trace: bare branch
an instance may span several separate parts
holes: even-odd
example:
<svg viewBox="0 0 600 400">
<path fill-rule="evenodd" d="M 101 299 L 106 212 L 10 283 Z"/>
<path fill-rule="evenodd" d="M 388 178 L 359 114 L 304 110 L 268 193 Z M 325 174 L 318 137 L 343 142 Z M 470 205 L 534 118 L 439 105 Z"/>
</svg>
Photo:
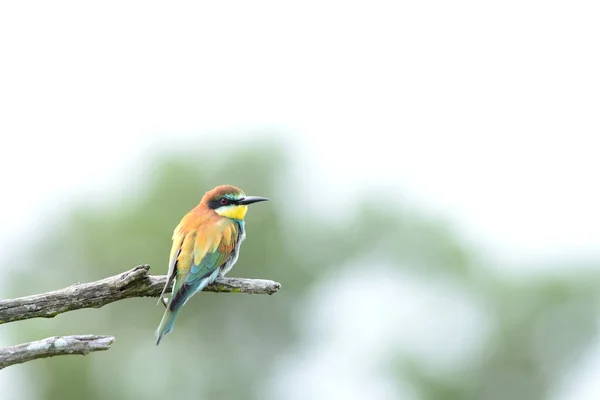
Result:
<svg viewBox="0 0 600 400">
<path fill-rule="evenodd" d="M 89 335 L 75 335 L 73 336 L 57 336 L 51 337 L 38 341 L 26 343 L 4 348 L 0 348 L 0 370 L 8 366 L 25 362 L 37 359 L 61 355 L 71 355 L 75 354 L 82 355 L 86 355 L 91 352 L 109 350 L 115 339 L 111 336 Z"/>
<path fill-rule="evenodd" d="M 61 313 L 84 308 L 98 308 L 116 301 L 136 297 L 159 297 L 166 282 L 167 276 L 152 276 L 148 274 L 149 265 L 140 265 L 126 272 L 94 282 L 73 285 L 66 288 L 50 292 L 14 299 L 0 300 L 0 324 L 21 320 L 35 318 L 51 318 Z M 275 294 L 282 286 L 276 281 L 258 279 L 229 278 L 219 277 L 214 284 L 208 286 L 204 291 L 228 293 Z"/>
</svg>

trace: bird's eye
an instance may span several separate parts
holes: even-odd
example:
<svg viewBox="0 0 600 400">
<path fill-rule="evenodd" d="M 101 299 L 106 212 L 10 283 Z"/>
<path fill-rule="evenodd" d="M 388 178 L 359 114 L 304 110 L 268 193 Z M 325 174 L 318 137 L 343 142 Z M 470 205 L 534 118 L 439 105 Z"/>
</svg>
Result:
<svg viewBox="0 0 600 400">
<path fill-rule="evenodd" d="M 227 198 L 223 198 L 220 200 L 220 204 L 225 205 L 229 203 L 229 200 Z"/>
</svg>

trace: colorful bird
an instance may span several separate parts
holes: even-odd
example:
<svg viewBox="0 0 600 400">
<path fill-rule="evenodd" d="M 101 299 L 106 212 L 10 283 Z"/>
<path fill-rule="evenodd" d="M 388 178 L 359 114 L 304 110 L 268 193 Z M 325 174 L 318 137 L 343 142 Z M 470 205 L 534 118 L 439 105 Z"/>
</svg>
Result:
<svg viewBox="0 0 600 400">
<path fill-rule="evenodd" d="M 218 276 L 224 276 L 235 264 L 239 256 L 240 246 L 246 235 L 244 218 L 249 204 L 269 200 L 266 198 L 246 195 L 241 189 L 228 185 L 221 185 L 205 193 L 199 204 L 185 215 L 175 229 L 172 238 L 173 242 L 170 254 L 167 281 L 159 299 L 160 303 L 170 283 L 174 282 L 170 298 L 166 306 L 166 310 L 156 331 L 157 346 L 164 335 L 172 331 L 178 314 L 186 303 L 193 295 L 202 290 L 209 284 L 213 283 Z"/>
</svg>

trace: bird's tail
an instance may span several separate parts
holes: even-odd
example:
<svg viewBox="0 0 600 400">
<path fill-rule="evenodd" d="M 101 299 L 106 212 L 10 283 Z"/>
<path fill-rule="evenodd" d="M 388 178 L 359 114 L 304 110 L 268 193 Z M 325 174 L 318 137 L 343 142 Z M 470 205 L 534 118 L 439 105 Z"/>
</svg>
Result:
<svg viewBox="0 0 600 400">
<path fill-rule="evenodd" d="M 164 313 L 161 321 L 156 331 L 156 335 L 157 339 L 156 345 L 158 346 L 163 336 L 171 332 L 174 326 L 177 317 L 181 309 L 182 308 L 178 308 L 172 311 L 168 305 Z"/>
<path fill-rule="evenodd" d="M 203 290 L 206 285 L 212 282 L 214 282 L 219 273 L 220 269 L 216 269 L 209 275 L 191 284 L 184 282 L 171 298 L 167 306 L 162 319 L 156 331 L 157 345 L 159 344 L 163 336 L 171 332 L 174 326 L 176 318 L 180 311 L 189 299 L 197 292 Z"/>
</svg>

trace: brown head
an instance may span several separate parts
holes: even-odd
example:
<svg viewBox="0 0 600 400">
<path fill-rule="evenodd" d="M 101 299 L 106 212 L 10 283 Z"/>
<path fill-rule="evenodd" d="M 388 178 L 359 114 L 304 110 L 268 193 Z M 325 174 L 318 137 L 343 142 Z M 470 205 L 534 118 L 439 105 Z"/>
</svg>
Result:
<svg viewBox="0 0 600 400">
<path fill-rule="evenodd" d="M 201 203 L 209 209 L 213 210 L 220 215 L 232 219 L 243 220 L 247 211 L 248 205 L 254 203 L 268 200 L 267 198 L 255 196 L 248 196 L 240 189 L 234 186 L 228 185 L 221 185 L 205 193 L 201 201 Z"/>
</svg>

